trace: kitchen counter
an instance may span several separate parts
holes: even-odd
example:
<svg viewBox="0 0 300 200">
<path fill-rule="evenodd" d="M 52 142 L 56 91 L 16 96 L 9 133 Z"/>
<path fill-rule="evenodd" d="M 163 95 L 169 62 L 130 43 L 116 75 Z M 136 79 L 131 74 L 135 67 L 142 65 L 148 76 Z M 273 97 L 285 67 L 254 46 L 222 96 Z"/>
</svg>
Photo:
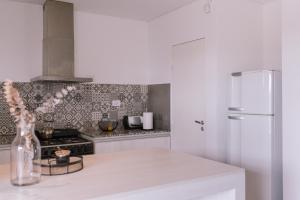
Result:
<svg viewBox="0 0 300 200">
<path fill-rule="evenodd" d="M 244 200 L 245 191 L 244 188 L 245 177 L 244 170 L 239 168 L 197 157 L 184 154 L 171 152 L 164 150 L 153 150 L 128 151 L 108 154 L 103 154 L 88 156 L 84 157 L 85 168 L 81 171 L 73 174 L 49 177 L 42 177 L 41 183 L 32 186 L 22 187 L 16 187 L 11 185 L 9 181 L 9 165 L 0 165 L 0 199 L 11 200 L 19 199 L 26 200 L 52 200 L 63 199 L 82 200 L 86 199 L 101 200 L 111 199 L 120 200 L 125 200 L 130 199 L 135 200 L 158 199 L 167 200 L 201 199 L 210 200 L 214 199 L 239 200 Z"/>
<path fill-rule="evenodd" d="M 170 137 L 170 131 L 166 130 L 149 130 L 151 131 L 146 130 L 142 130 L 138 129 L 134 130 L 124 130 L 120 129 L 122 130 L 116 130 L 112 132 L 105 132 L 97 130 L 96 132 L 95 130 L 89 131 L 84 131 L 82 135 L 85 138 L 91 140 L 95 142 L 101 142 L 118 141 L 125 140 L 142 139 L 146 138 L 165 137 Z"/>
<path fill-rule="evenodd" d="M 144 130 L 116 130 L 112 132 L 106 132 L 93 130 L 91 131 L 84 131 L 82 135 L 82 137 L 86 138 L 95 142 L 100 142 L 119 141 L 124 140 L 141 139 L 146 138 L 165 137 L 170 137 L 170 131 L 166 130 L 152 130 L 148 131 Z M 15 135 L 8 135 L 6 136 L 0 136 L 0 151 L 3 150 L 8 150 L 10 149 L 10 145 L 15 137 Z"/>
</svg>

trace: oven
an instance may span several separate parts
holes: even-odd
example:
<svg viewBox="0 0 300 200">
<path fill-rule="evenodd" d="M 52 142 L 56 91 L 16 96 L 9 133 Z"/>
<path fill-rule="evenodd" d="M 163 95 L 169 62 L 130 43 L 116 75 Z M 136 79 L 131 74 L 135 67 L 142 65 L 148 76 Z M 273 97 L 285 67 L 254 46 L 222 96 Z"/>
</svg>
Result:
<svg viewBox="0 0 300 200">
<path fill-rule="evenodd" d="M 94 154 L 94 143 L 91 141 L 87 139 L 81 137 L 81 133 L 78 130 L 74 129 L 54 129 L 52 135 L 51 133 L 51 137 L 46 138 L 42 136 L 41 132 L 37 131 L 36 130 L 36 134 L 40 141 L 41 147 L 41 149 L 42 159 L 49 158 L 53 157 L 55 151 L 60 149 L 69 150 L 71 151 L 71 156 L 81 155 L 85 155 Z"/>
</svg>

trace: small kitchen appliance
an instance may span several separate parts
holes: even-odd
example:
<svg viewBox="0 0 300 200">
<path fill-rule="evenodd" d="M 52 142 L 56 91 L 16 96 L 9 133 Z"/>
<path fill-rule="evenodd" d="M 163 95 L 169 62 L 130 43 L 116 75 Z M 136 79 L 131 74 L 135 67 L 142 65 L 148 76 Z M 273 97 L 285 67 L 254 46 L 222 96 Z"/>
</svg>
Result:
<svg viewBox="0 0 300 200">
<path fill-rule="evenodd" d="M 36 134 L 40 141 L 41 147 L 42 159 L 50 158 L 54 158 L 55 156 L 55 152 L 60 149 L 65 150 L 70 150 L 70 156 L 77 156 L 82 155 L 93 154 L 94 152 L 94 147 L 93 142 L 81 137 L 80 134 L 81 134 L 78 130 L 74 129 L 54 129 L 52 135 L 52 137 L 48 139 L 42 136 L 43 134 L 36 130 Z"/>
<path fill-rule="evenodd" d="M 142 129 L 143 127 L 143 123 L 142 123 L 143 121 L 142 116 L 124 116 L 123 119 L 123 124 L 124 128 L 128 130 L 133 129 Z"/>
</svg>

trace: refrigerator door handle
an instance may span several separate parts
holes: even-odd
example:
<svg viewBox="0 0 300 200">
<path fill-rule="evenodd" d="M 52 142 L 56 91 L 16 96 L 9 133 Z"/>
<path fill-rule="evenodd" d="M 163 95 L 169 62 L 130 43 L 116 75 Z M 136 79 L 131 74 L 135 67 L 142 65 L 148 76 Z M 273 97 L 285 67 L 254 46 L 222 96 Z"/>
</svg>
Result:
<svg viewBox="0 0 300 200">
<path fill-rule="evenodd" d="M 239 116 L 228 116 L 228 119 L 235 120 L 243 120 L 246 118 Z"/>
<path fill-rule="evenodd" d="M 231 75 L 236 77 L 241 76 L 242 76 L 242 72 L 234 72 L 236 73 L 232 73 Z"/>
<path fill-rule="evenodd" d="M 244 108 L 240 107 L 229 107 L 228 110 L 231 111 L 244 111 Z"/>
</svg>

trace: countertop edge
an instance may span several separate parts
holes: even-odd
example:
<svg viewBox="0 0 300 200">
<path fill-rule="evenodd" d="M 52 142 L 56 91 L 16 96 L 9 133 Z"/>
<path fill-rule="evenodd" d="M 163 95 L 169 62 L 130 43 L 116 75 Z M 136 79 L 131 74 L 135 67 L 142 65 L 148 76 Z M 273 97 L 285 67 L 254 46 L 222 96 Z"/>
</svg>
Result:
<svg viewBox="0 0 300 200">
<path fill-rule="evenodd" d="M 11 145 L 9 144 L 5 144 L 7 145 L 0 145 L 0 151 L 10 150 Z"/>
<path fill-rule="evenodd" d="M 238 177 L 236 176 L 243 177 L 245 180 L 245 169 L 241 168 L 234 171 L 225 172 L 217 175 L 213 175 L 209 177 L 205 177 L 196 178 L 188 180 L 183 180 L 172 183 L 167 183 L 162 185 L 149 187 L 133 191 L 123 192 L 111 195 L 106 195 L 102 197 L 92 198 L 88 200 L 109 200 L 113 199 L 120 200 L 130 199 L 134 196 L 134 199 L 139 199 L 140 196 L 145 196 L 146 194 L 150 196 L 153 195 L 153 192 L 158 191 L 166 190 L 170 190 L 170 188 L 176 188 L 188 185 L 201 185 L 208 181 L 212 181 L 228 177 L 229 176 L 233 177 L 234 176 Z M 210 190 L 204 192 L 201 196 L 203 199 L 203 197 L 215 194 L 218 192 L 223 192 L 231 190 L 233 184 L 230 184 L 230 185 L 222 187 L 222 189 L 215 188 L 209 189 Z M 206 186 L 204 190 L 207 190 Z"/>
<path fill-rule="evenodd" d="M 96 143 L 107 142 L 119 141 L 130 140 L 145 139 L 150 138 L 154 138 L 169 137 L 171 136 L 170 132 L 166 131 L 167 132 L 162 132 L 153 134 L 153 133 L 146 134 L 128 135 L 117 136 L 103 137 L 91 137 L 87 135 L 83 134 L 81 136 L 86 139 L 90 140 Z"/>
<path fill-rule="evenodd" d="M 92 137 L 85 134 L 81 134 L 82 137 L 86 139 L 90 140 L 96 143 L 107 142 L 121 141 L 128 140 L 146 139 L 149 138 L 155 138 L 170 137 L 171 135 L 170 131 L 161 131 L 163 132 L 153 133 L 140 134 L 130 135 L 131 134 L 125 135 L 116 136 L 98 137 Z M 10 144 L 0 144 L 0 151 L 3 151 L 10 150 Z"/>
<path fill-rule="evenodd" d="M 74 195 L 74 199 L 107 200 L 120 200 L 161 199 L 173 200 L 175 195 L 176 199 L 182 199 L 183 196 L 189 199 L 196 199 L 195 197 L 203 197 L 232 189 L 236 190 L 237 199 L 241 200 L 244 195 L 244 191 L 245 173 L 244 169 L 195 156 L 187 154 L 168 151 L 166 150 L 153 149 L 151 150 L 135 150 L 86 156 L 86 170 L 84 178 L 81 171 L 61 178 L 61 176 L 47 177 L 38 185 L 26 188 L 26 192 L 23 191 L 19 192 L 18 188 L 12 187 L 9 182 L 9 174 L 4 172 L 9 171 L 9 165 L 0 165 L 3 173 L 0 182 L 2 184 L 2 191 L 1 195 L 6 195 L 7 199 L 15 199 L 17 194 L 24 199 L 54 199 L 62 195 Z M 106 188 L 103 186 L 107 186 L 106 191 L 96 190 L 99 188 Z M 123 180 L 116 184 L 119 177 Z M 132 177 L 132 173 L 138 175 L 138 177 Z M 174 171 L 168 169 L 170 166 Z M 153 174 L 157 177 L 153 179 Z M 129 166 L 128 163 L 134 163 Z M 150 171 L 144 169 L 151 169 Z"/>
</svg>

